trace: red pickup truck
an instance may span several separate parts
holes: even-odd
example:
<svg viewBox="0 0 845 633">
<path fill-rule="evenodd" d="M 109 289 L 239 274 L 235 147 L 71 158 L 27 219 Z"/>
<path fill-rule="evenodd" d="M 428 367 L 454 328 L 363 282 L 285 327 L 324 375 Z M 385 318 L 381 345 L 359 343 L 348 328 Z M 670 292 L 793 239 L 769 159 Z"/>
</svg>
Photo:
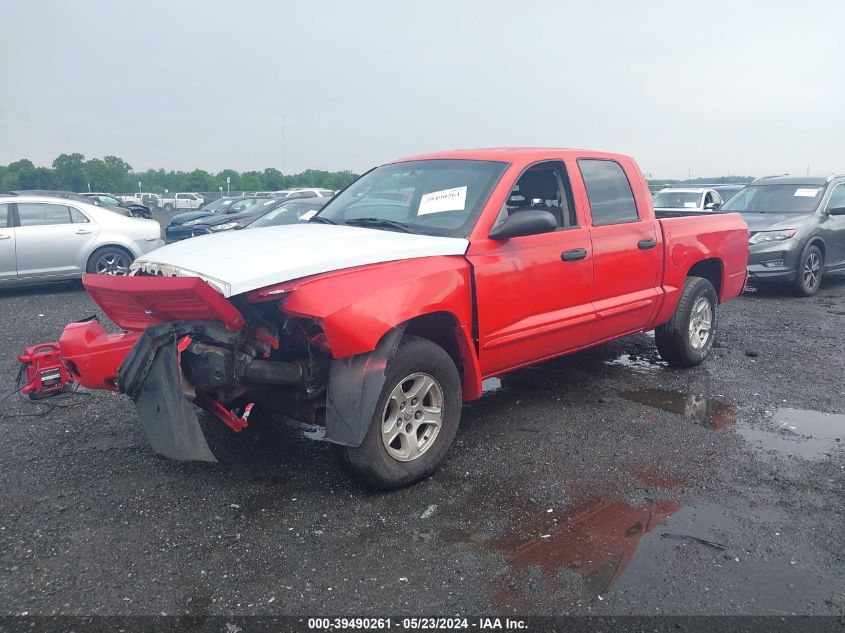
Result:
<svg viewBox="0 0 845 633">
<path fill-rule="evenodd" d="M 63 366 L 82 386 L 123 392 L 133 399 L 153 450 L 175 459 L 214 460 L 197 419 L 195 406 L 203 408 L 236 431 L 244 427 L 254 403 L 294 418 L 322 423 L 344 466 L 365 485 L 385 489 L 405 486 L 429 475 L 443 459 L 457 431 L 463 402 L 481 397 L 483 379 L 641 331 L 654 330 L 658 351 L 673 366 L 691 367 L 705 360 L 717 326 L 717 305 L 742 293 L 748 254 L 748 227 L 737 213 L 656 219 L 647 186 L 635 161 L 622 155 L 581 150 L 524 148 L 451 151 L 404 159 L 373 169 L 342 191 L 318 214 L 291 220 L 291 224 L 212 235 L 163 247 L 135 262 L 131 277 L 84 276 L 89 294 L 122 332 L 109 334 L 95 319 L 68 325 L 59 341 Z"/>
</svg>

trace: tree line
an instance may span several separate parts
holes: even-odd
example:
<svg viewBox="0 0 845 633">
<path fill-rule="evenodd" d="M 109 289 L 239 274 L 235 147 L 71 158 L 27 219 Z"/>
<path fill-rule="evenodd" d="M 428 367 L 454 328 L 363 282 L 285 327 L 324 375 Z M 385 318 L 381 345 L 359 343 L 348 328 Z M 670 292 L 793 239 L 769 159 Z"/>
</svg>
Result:
<svg viewBox="0 0 845 633">
<path fill-rule="evenodd" d="M 231 169 L 225 169 L 215 174 L 199 169 L 188 172 L 159 169 L 151 169 L 136 172 L 127 162 L 116 156 L 86 159 L 82 153 L 60 154 L 52 162 L 51 167 L 37 167 L 29 159 L 22 159 L 0 167 L 0 191 L 28 190 L 32 189 L 65 190 L 77 192 L 94 191 L 122 194 L 137 192 L 139 180 L 144 192 L 161 193 L 165 191 L 211 192 L 223 187 L 223 192 L 227 190 L 227 176 L 229 190 L 233 192 L 248 191 L 273 191 L 293 187 L 314 187 L 332 189 L 342 189 L 358 176 L 349 170 L 335 172 L 311 169 L 295 174 L 283 174 L 276 168 L 241 172 Z"/>
</svg>

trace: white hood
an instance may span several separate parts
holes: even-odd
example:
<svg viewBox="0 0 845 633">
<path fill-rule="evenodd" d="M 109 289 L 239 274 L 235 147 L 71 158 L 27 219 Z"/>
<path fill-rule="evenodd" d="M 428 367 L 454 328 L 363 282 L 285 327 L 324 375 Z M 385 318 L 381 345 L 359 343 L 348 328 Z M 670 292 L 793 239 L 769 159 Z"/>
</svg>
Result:
<svg viewBox="0 0 845 633">
<path fill-rule="evenodd" d="M 308 223 L 232 231 L 189 239 L 162 247 L 141 257 L 133 264 L 132 269 L 168 276 L 199 276 L 216 288 L 226 297 L 233 296 L 271 285 L 325 272 L 383 262 L 443 255 L 464 255 L 469 243 L 463 238 L 435 237 L 357 227 Z"/>
</svg>

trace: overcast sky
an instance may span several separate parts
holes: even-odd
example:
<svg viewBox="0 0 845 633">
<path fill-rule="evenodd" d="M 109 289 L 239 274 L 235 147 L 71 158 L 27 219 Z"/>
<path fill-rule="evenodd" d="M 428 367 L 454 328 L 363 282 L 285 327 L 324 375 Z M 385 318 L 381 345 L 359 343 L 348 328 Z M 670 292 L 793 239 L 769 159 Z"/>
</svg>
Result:
<svg viewBox="0 0 845 633">
<path fill-rule="evenodd" d="M 362 170 L 397 157 L 440 149 L 524 145 L 578 147 L 630 153 L 654 178 L 745 174 L 845 172 L 845 1 L 694 2 L 445 0 L 266 1 L 50 0 L 0 0 L 2 83 L 0 105 L 0 165 L 25 157 L 47 166 L 58 153 L 78 151 L 89 157 L 117 154 L 136 168 L 257 170 L 272 166 L 290 173 L 309 168 Z"/>
</svg>

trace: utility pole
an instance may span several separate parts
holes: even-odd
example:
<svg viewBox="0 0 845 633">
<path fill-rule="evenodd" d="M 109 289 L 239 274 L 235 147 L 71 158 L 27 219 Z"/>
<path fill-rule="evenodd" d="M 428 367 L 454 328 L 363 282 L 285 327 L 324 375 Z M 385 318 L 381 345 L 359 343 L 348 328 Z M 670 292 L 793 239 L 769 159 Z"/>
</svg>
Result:
<svg viewBox="0 0 845 633">
<path fill-rule="evenodd" d="M 283 113 L 282 118 L 282 170 L 283 179 L 286 171 L 285 163 L 286 159 L 286 117 Z M 283 181 L 283 188 L 284 186 L 284 179 Z"/>
</svg>

